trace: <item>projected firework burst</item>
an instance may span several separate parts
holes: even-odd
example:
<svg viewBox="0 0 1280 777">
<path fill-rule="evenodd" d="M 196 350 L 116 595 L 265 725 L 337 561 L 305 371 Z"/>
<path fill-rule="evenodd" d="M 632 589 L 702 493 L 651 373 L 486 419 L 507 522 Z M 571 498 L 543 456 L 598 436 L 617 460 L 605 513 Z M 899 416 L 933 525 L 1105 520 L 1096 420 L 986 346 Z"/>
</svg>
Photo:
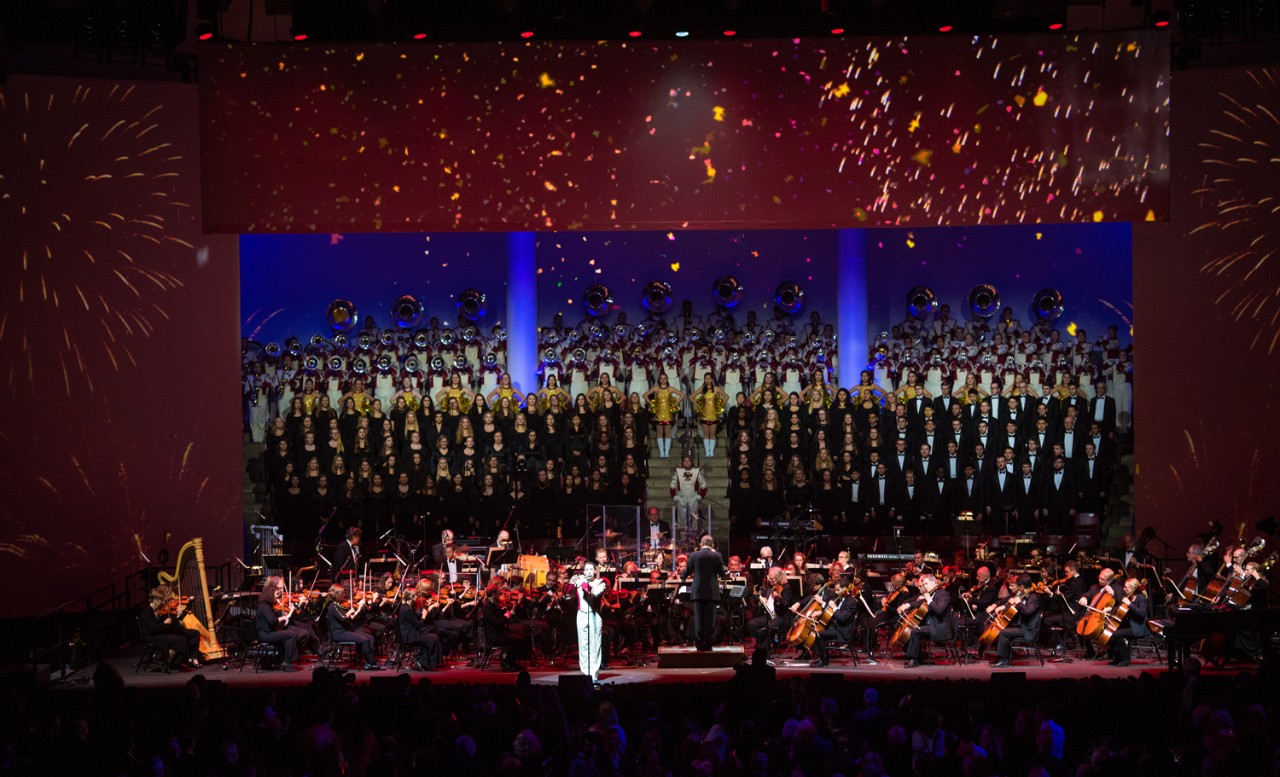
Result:
<svg viewBox="0 0 1280 777">
<path fill-rule="evenodd" d="M 1231 92 L 1219 92 L 1218 123 L 1199 144 L 1202 151 L 1202 183 L 1194 193 L 1201 198 L 1210 217 L 1188 234 L 1207 237 L 1214 257 L 1201 266 L 1201 272 L 1225 283 L 1214 297 L 1215 304 L 1228 308 L 1232 318 L 1240 324 L 1256 326 L 1250 347 L 1266 347 L 1271 354 L 1280 342 L 1280 239 L 1277 229 L 1280 218 L 1280 201 L 1274 183 L 1280 175 L 1280 70 L 1273 68 L 1246 71 L 1249 78 L 1233 85 Z"/>
<path fill-rule="evenodd" d="M 130 347 L 131 339 L 150 336 L 157 320 L 168 316 L 160 301 L 165 293 L 183 285 L 175 276 L 139 261 L 148 252 L 170 243 L 192 246 L 168 232 L 166 224 L 189 205 L 175 197 L 179 161 L 163 122 L 163 105 L 142 104 L 129 86 L 79 85 L 66 93 L 22 91 L 13 86 L 0 92 L 0 143 L 7 151 L 0 158 L 0 234 L 7 236 L 0 253 L 11 272 L 0 293 L 4 303 L 0 318 L 0 373 L 14 396 L 22 388 L 48 390 L 57 385 L 69 395 L 83 390 L 94 391 L 94 372 L 106 369 L 118 372 L 137 365 Z"/>
</svg>

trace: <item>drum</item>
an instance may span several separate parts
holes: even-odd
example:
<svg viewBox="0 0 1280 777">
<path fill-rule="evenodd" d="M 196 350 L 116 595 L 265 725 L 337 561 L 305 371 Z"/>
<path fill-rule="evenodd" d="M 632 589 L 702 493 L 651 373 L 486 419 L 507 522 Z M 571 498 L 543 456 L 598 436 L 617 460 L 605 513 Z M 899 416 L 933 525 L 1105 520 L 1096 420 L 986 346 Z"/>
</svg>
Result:
<svg viewBox="0 0 1280 777">
<path fill-rule="evenodd" d="M 528 555 L 519 555 L 518 566 L 525 578 L 526 585 L 533 584 L 545 587 L 547 574 L 550 569 L 550 561 L 546 556 Z"/>
</svg>

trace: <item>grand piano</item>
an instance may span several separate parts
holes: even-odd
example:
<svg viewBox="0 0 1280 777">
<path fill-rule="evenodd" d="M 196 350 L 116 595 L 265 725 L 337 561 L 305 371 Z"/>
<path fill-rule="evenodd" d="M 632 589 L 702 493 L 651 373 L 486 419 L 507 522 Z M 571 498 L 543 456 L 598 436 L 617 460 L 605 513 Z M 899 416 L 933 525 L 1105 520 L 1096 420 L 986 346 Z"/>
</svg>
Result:
<svg viewBox="0 0 1280 777">
<path fill-rule="evenodd" d="M 1180 668 L 1195 643 L 1216 634 L 1233 634 L 1240 631 L 1261 632 L 1264 651 L 1270 649 L 1271 635 L 1280 629 L 1280 608 L 1243 609 L 1170 608 L 1166 618 L 1161 621 L 1164 625 L 1163 634 L 1167 644 L 1168 665 L 1171 670 Z"/>
</svg>

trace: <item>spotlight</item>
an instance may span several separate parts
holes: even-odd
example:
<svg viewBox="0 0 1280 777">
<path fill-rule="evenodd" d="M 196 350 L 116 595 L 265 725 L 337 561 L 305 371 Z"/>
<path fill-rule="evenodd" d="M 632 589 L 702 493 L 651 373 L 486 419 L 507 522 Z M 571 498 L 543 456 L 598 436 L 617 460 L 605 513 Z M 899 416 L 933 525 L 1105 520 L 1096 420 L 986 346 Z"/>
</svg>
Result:
<svg viewBox="0 0 1280 777">
<path fill-rule="evenodd" d="M 306 41 L 309 36 L 305 33 L 295 33 L 292 37 L 293 40 L 299 42 Z"/>
<path fill-rule="evenodd" d="M 427 38 L 427 33 L 423 32 L 418 32 L 420 33 L 416 33 L 411 37 L 415 40 L 423 40 Z"/>
<path fill-rule="evenodd" d="M 831 29 L 830 34 L 836 36 L 842 35 L 845 33 L 845 29 L 840 27 L 835 28 Z"/>
<path fill-rule="evenodd" d="M 209 22 L 200 22 L 194 29 L 194 34 L 198 41 L 210 41 L 217 35 L 213 24 Z"/>
<path fill-rule="evenodd" d="M 679 30 L 675 32 L 675 36 L 679 38 L 684 38 L 690 35 L 689 31 L 685 30 Z"/>
<path fill-rule="evenodd" d="M 737 34 L 735 30 L 727 29 L 722 32 L 725 37 L 732 37 Z"/>
<path fill-rule="evenodd" d="M 1155 27 L 1160 28 L 1166 28 L 1171 24 L 1172 16 L 1168 10 L 1160 10 L 1153 13 L 1152 20 Z"/>
<path fill-rule="evenodd" d="M 1054 21 L 1049 24 L 1048 28 L 1052 31 L 1057 31 L 1063 29 L 1064 25 L 1062 21 Z"/>
</svg>

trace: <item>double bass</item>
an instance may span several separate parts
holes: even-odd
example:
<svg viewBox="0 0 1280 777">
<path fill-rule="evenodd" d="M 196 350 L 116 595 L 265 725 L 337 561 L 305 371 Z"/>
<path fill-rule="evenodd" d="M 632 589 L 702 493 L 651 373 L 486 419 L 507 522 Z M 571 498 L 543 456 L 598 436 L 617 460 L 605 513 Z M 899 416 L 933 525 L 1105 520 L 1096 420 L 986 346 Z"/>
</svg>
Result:
<svg viewBox="0 0 1280 777">
<path fill-rule="evenodd" d="M 1207 585 L 1204 594 L 1198 594 L 1199 599 L 1208 604 L 1219 604 L 1225 589 L 1229 587 L 1233 574 L 1233 554 L 1229 554 L 1224 560 L 1213 580 Z M 1249 546 L 1245 547 L 1246 559 L 1251 558 L 1266 547 L 1266 539 L 1256 536 Z"/>
<path fill-rule="evenodd" d="M 1177 606 L 1189 606 L 1196 603 L 1199 592 L 1199 580 L 1197 575 L 1198 563 L 1193 562 L 1189 567 L 1177 585 L 1176 602 Z M 1219 540 L 1215 537 L 1206 544 L 1201 552 L 1202 555 L 1207 556 L 1215 551 L 1219 545 Z"/>
</svg>

